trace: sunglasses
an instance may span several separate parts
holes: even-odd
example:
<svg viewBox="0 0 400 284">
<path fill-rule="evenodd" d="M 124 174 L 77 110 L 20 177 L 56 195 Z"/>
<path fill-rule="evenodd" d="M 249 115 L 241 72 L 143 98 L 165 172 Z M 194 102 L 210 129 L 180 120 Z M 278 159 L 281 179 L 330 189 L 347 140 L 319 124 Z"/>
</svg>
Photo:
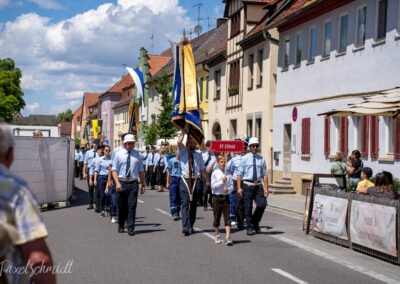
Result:
<svg viewBox="0 0 400 284">
<path fill-rule="evenodd" d="M 256 144 L 252 144 L 254 145 L 250 145 L 250 147 L 254 147 L 257 148 L 260 146 Z"/>
<path fill-rule="evenodd" d="M 106 152 L 110 152 L 110 150 L 103 150 Z"/>
</svg>

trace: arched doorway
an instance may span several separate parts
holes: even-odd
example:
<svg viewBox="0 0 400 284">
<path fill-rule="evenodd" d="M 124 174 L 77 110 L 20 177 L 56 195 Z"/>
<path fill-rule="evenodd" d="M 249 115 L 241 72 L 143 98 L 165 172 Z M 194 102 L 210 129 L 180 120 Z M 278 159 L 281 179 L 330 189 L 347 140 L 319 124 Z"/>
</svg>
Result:
<svg viewBox="0 0 400 284">
<path fill-rule="evenodd" d="M 212 130 L 213 140 L 221 140 L 221 127 L 219 123 L 217 121 L 213 126 Z"/>
</svg>

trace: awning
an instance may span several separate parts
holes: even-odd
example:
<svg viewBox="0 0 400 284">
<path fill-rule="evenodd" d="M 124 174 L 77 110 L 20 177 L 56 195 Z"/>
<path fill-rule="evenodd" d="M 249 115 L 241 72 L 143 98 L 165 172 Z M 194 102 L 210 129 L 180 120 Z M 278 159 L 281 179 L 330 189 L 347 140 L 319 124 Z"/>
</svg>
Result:
<svg viewBox="0 0 400 284">
<path fill-rule="evenodd" d="M 380 92 L 368 97 L 364 98 L 364 102 L 349 104 L 345 107 L 338 109 L 334 109 L 330 111 L 318 114 L 319 115 L 338 116 L 336 117 L 349 116 L 381 116 L 400 117 L 400 87 Z"/>
</svg>

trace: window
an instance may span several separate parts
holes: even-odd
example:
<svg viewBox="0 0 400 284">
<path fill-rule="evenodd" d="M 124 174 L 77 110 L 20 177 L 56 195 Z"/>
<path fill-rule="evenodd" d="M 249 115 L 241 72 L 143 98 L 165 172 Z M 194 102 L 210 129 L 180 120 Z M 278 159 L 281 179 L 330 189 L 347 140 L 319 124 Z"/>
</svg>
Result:
<svg viewBox="0 0 400 284">
<path fill-rule="evenodd" d="M 208 101 L 209 95 L 209 77 L 207 74 L 206 79 L 206 101 Z"/>
<path fill-rule="evenodd" d="M 369 124 L 369 118 L 368 116 L 364 116 L 362 117 L 361 118 L 360 137 L 360 143 L 359 147 L 356 148 L 359 149 L 360 149 L 361 155 L 363 157 L 368 157 L 368 144 Z"/>
<path fill-rule="evenodd" d="M 284 54 L 284 61 L 283 68 L 286 69 L 288 68 L 289 64 L 290 45 L 290 41 L 288 38 L 286 41 L 285 39 Z"/>
<path fill-rule="evenodd" d="M 388 5 L 387 0 L 379 0 L 378 3 L 378 12 L 377 25 L 377 29 L 376 40 L 380 40 L 385 38 L 386 37 L 387 19 L 387 9 Z"/>
<path fill-rule="evenodd" d="M 248 136 L 252 136 L 253 134 L 253 119 L 251 118 L 247 118 L 247 134 Z"/>
<path fill-rule="evenodd" d="M 393 141 L 394 147 L 393 145 L 394 151 L 394 158 L 396 159 L 400 159 L 400 118 L 395 118 L 393 122 Z"/>
<path fill-rule="evenodd" d="M 262 135 L 262 121 L 261 117 L 257 117 L 255 121 L 255 137 L 258 137 L 260 145 L 262 145 L 262 139 L 261 141 Z"/>
<path fill-rule="evenodd" d="M 384 139 L 385 144 L 384 146 L 385 152 L 384 154 L 387 154 L 392 155 L 394 151 L 393 144 L 394 140 L 393 125 L 393 118 L 391 117 L 384 117 L 384 122 L 385 130 L 384 128 L 385 134 L 384 133 L 385 141 Z"/>
<path fill-rule="evenodd" d="M 331 46 L 331 22 L 329 21 L 330 22 L 326 22 L 324 26 L 324 35 L 323 52 L 323 57 L 328 57 L 330 56 Z"/>
<path fill-rule="evenodd" d="M 348 25 L 348 15 L 342 15 L 340 19 L 339 39 L 339 53 L 341 53 L 346 52 L 347 44 Z"/>
<path fill-rule="evenodd" d="M 301 150 L 301 154 L 305 155 L 309 155 L 310 153 L 310 118 L 303 118 L 302 121 L 302 133 Z"/>
<path fill-rule="evenodd" d="M 254 54 L 250 54 L 248 57 L 248 89 L 252 89 L 253 87 L 253 77 L 254 65 Z"/>
<path fill-rule="evenodd" d="M 258 51 L 257 58 L 257 64 L 259 73 L 258 74 L 257 81 L 256 83 L 257 87 L 262 87 L 263 71 L 263 51 L 262 49 Z"/>
<path fill-rule="evenodd" d="M 325 116 L 324 121 L 324 154 L 325 156 L 329 156 L 330 154 L 330 116 Z"/>
<path fill-rule="evenodd" d="M 375 116 L 371 116 L 370 119 L 370 144 L 371 158 L 378 158 L 379 152 L 379 117 Z"/>
<path fill-rule="evenodd" d="M 311 28 L 310 32 L 309 49 L 309 61 L 314 61 L 316 54 L 316 41 L 317 31 L 316 27 L 312 28 Z"/>
<path fill-rule="evenodd" d="M 366 15 L 367 7 L 365 6 L 357 10 L 357 26 L 356 41 L 356 45 L 364 45 L 365 43 L 366 22 Z"/>
<path fill-rule="evenodd" d="M 204 81 L 203 77 L 200 77 L 198 80 L 198 97 L 199 95 L 198 101 L 201 102 L 203 101 L 203 81 Z"/>
<path fill-rule="evenodd" d="M 228 91 L 229 91 L 229 95 L 235 95 L 239 93 L 239 89 L 240 73 L 240 62 L 238 59 L 230 64 L 229 84 L 229 88 Z"/>
<path fill-rule="evenodd" d="M 301 64 L 302 54 L 302 34 L 300 33 L 296 35 L 296 65 L 300 65 Z"/>
<path fill-rule="evenodd" d="M 216 90 L 215 95 L 215 100 L 219 100 L 220 99 L 221 91 L 221 70 L 216 70 L 214 75 L 215 77 L 215 86 Z"/>
<path fill-rule="evenodd" d="M 238 34 L 239 34 L 240 30 L 240 11 L 239 11 L 235 13 L 231 16 L 231 37 L 233 37 Z"/>
</svg>

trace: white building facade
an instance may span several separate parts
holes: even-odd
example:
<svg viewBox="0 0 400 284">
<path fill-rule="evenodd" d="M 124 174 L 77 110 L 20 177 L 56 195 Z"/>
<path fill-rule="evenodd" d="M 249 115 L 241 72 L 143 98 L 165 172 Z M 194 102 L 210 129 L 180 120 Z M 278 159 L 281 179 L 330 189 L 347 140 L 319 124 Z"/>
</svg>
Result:
<svg viewBox="0 0 400 284">
<path fill-rule="evenodd" d="M 325 117 L 318 114 L 359 102 L 365 98 L 387 89 L 392 89 L 400 85 L 400 77 L 398 73 L 400 66 L 400 0 L 362 0 L 350 1 L 317 1 L 293 11 L 284 21 L 278 17 L 268 28 L 278 27 L 280 41 L 279 46 L 276 98 L 274 110 L 273 144 L 274 158 L 274 175 L 291 178 L 297 192 L 301 193 L 301 184 L 308 174 L 321 173 L 329 173 L 333 155 L 338 151 L 346 157 L 353 149 L 361 150 L 364 165 L 372 168 L 375 173 L 385 170 L 392 172 L 395 177 L 400 177 L 400 161 L 397 157 L 394 146 L 398 138 L 398 134 L 394 133 L 394 128 L 399 122 L 391 117 Z"/>
</svg>

